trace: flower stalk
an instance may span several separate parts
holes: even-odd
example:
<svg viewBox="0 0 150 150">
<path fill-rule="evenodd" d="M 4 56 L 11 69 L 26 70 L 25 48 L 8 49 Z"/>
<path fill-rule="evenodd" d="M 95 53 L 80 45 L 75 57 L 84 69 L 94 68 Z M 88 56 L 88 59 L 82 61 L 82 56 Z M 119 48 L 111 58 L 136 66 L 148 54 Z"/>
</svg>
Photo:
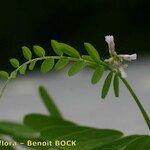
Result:
<svg viewBox="0 0 150 150">
<path fill-rule="evenodd" d="M 123 63 L 123 60 L 128 61 L 136 60 L 137 58 L 137 54 L 127 55 L 129 54 L 124 54 L 118 55 L 116 51 L 115 52 L 115 48 L 114 37 L 111 35 L 107 35 L 109 36 L 105 36 L 105 41 L 107 42 L 110 55 L 110 58 L 105 60 L 105 62 L 109 63 L 111 65 L 115 68 L 117 69 L 115 70 L 120 72 L 120 78 L 132 96 L 141 112 L 146 122 L 149 129 L 150 131 L 150 120 L 148 115 L 145 110 L 140 101 L 131 87 L 125 78 L 127 77 L 127 74 L 124 69 L 127 68 L 127 65 Z"/>
<path fill-rule="evenodd" d="M 126 79 L 125 79 L 121 77 L 120 78 L 130 93 L 135 101 L 142 114 L 149 129 L 150 131 L 150 121 L 149 117 L 141 103 L 139 99 L 129 84 Z"/>
</svg>

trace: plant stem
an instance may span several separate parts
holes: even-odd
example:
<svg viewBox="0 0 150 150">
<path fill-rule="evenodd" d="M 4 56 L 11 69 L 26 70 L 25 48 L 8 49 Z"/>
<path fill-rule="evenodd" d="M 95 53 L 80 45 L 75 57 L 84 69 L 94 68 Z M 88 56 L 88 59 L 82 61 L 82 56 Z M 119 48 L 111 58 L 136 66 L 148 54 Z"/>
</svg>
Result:
<svg viewBox="0 0 150 150">
<path fill-rule="evenodd" d="M 141 103 L 137 96 L 127 81 L 128 80 L 123 79 L 125 78 L 120 77 L 126 87 L 129 91 L 135 101 L 139 108 L 146 122 L 149 129 L 150 131 L 150 120 L 148 115 L 144 109 L 144 108 Z"/>
<path fill-rule="evenodd" d="M 1 98 L 4 91 L 7 85 L 10 80 L 10 78 L 8 78 L 0 90 L 0 98 Z"/>
</svg>

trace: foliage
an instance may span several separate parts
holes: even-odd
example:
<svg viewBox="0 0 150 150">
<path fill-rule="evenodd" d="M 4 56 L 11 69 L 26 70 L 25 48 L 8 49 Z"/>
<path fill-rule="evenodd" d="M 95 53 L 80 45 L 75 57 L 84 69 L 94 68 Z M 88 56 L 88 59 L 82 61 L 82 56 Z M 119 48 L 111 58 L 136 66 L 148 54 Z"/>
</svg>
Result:
<svg viewBox="0 0 150 150">
<path fill-rule="evenodd" d="M 22 48 L 22 52 L 24 57 L 27 61 L 22 64 L 15 58 L 10 59 L 10 62 L 13 68 L 16 68 L 10 73 L 5 72 L 7 71 L 0 71 L 0 77 L 3 78 L 7 79 L 7 81 L 11 81 L 10 80 L 15 78 L 20 74 L 25 74 L 27 69 L 32 70 L 34 69 L 37 62 L 40 61 L 41 63 L 41 71 L 42 73 L 46 73 L 52 70 L 52 69 L 59 70 L 63 69 L 69 62 L 73 62 L 68 72 L 68 75 L 71 76 L 75 75 L 79 72 L 86 67 L 91 67 L 94 69 L 94 73 L 91 80 L 91 83 L 94 84 L 98 83 L 103 75 L 105 71 L 109 70 L 110 71 L 110 75 L 106 78 L 102 92 L 102 98 L 104 98 L 107 96 L 111 82 L 113 76 L 115 73 L 114 84 L 114 88 L 115 96 L 118 97 L 119 93 L 119 80 L 117 80 L 120 76 L 120 74 L 112 67 L 105 62 L 100 56 L 98 52 L 94 46 L 92 44 L 88 43 L 84 43 L 85 48 L 87 51 L 88 55 L 80 55 L 78 51 L 74 48 L 64 43 L 60 43 L 55 40 L 51 40 L 51 45 L 54 51 L 57 55 L 58 56 L 46 56 L 46 52 L 45 52 L 44 48 L 41 47 L 37 45 L 33 46 L 33 51 L 37 57 L 33 59 L 33 55 L 32 52 L 28 47 L 24 46 Z M 1 96 L 6 86 L 5 84 L 1 91 Z"/>
<path fill-rule="evenodd" d="M 40 141 L 51 140 L 53 143 L 57 140 L 76 140 L 78 145 L 74 146 L 56 146 L 54 145 L 50 147 L 40 146 L 32 146 L 33 149 L 49 149 L 54 148 L 60 150 L 60 149 L 81 150 L 104 150 L 108 149 L 117 150 L 130 150 L 134 149 L 139 150 L 146 150 L 150 149 L 150 136 L 146 135 L 135 135 L 124 137 L 122 132 L 114 130 L 106 129 L 98 129 L 90 127 L 82 126 L 76 124 L 72 122 L 65 120 L 57 107 L 52 99 L 44 88 L 40 87 L 39 91 L 43 102 L 50 115 L 34 114 L 29 114 L 25 116 L 22 124 L 11 122 L 4 121 L 0 123 L 0 133 L 3 135 L 9 135 L 13 139 L 19 143 L 25 143 L 22 145 L 27 146 L 26 143 L 29 139 L 35 141 Z M 22 52 L 24 57 L 27 61 L 21 64 L 18 59 L 14 58 L 10 59 L 10 63 L 14 69 L 13 71 L 9 73 L 3 70 L 0 71 L 0 77 L 6 79 L 7 79 L 4 85 L 1 90 L 0 97 L 5 89 L 8 82 L 16 77 L 20 74 L 22 75 L 26 73 L 27 69 L 32 70 L 34 69 L 37 62 L 41 61 L 41 72 L 46 73 L 50 71 L 54 68 L 56 70 L 61 70 L 70 62 L 71 66 L 68 72 L 68 75 L 71 76 L 75 75 L 79 72 L 86 67 L 91 67 L 94 71 L 93 75 L 91 79 L 91 83 L 94 84 L 98 83 L 102 77 L 105 71 L 108 71 L 108 74 L 105 80 L 102 88 L 101 97 L 104 98 L 108 95 L 108 93 L 113 79 L 114 95 L 119 98 L 119 81 L 121 80 L 127 88 L 130 93 L 134 99 L 140 110 L 150 130 L 150 121 L 148 116 L 146 112 L 140 102 L 138 98 L 129 84 L 124 78 L 123 73 L 124 70 L 120 70 L 113 66 L 116 62 L 119 67 L 124 67 L 124 64 L 122 64 L 123 56 L 125 60 L 129 55 L 119 55 L 114 51 L 110 53 L 110 57 L 107 61 L 100 57 L 99 53 L 93 45 L 89 43 L 84 43 L 85 48 L 88 54 L 89 55 L 82 55 L 74 48 L 64 43 L 60 43 L 55 40 L 51 40 L 51 44 L 54 51 L 57 55 L 55 56 L 47 56 L 45 50 L 41 47 L 37 45 L 33 46 L 33 51 L 37 57 L 33 58 L 34 54 L 32 52 L 28 47 L 24 46 L 22 48 Z M 136 55 L 134 54 L 130 56 L 130 60 L 135 59 Z M 113 36 L 107 36 L 107 40 L 105 41 L 110 42 L 108 39 L 113 39 Z M 8 148 L 13 149 L 13 146 Z M 4 147 L 0 148 L 4 150 Z"/>
<path fill-rule="evenodd" d="M 35 141 L 45 141 L 49 140 L 53 142 L 53 143 L 57 140 L 61 141 L 62 140 L 76 140 L 76 146 L 55 146 L 55 143 L 48 147 L 42 146 L 33 146 L 28 148 L 33 149 L 44 149 L 42 150 L 54 148 L 57 150 L 104 150 L 108 149 L 113 150 L 134 150 L 132 149 L 141 150 L 149 150 L 150 146 L 150 136 L 146 135 L 133 135 L 124 137 L 122 132 L 116 130 L 106 129 L 100 129 L 78 125 L 65 119 L 63 119 L 62 115 L 52 99 L 42 85 L 39 89 L 40 95 L 45 106 L 49 113 L 49 115 L 37 114 L 29 114 L 24 117 L 22 124 L 12 122 L 2 121 L 0 123 L 0 128 L 1 138 L 4 135 L 9 135 L 11 138 L 19 143 L 24 143 L 23 146 L 27 146 L 26 143 L 29 139 Z M 9 150 L 13 150 L 16 148 L 8 147 Z M 5 148 L 1 147 L 2 150 Z"/>
</svg>

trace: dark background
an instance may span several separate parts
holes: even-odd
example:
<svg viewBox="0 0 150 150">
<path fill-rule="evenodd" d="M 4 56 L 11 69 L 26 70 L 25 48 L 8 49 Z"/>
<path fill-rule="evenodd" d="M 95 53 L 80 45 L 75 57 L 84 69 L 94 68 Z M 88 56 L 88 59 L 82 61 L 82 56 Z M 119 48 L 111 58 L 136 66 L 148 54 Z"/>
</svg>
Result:
<svg viewBox="0 0 150 150">
<path fill-rule="evenodd" d="M 150 0 L 7 0 L 5 1 L 0 1 L 0 65 L 1 69 L 5 69 L 10 67 L 8 60 L 13 57 L 18 57 L 22 60 L 21 50 L 21 46 L 25 45 L 31 48 L 35 44 L 42 46 L 48 51 L 51 51 L 50 44 L 50 40 L 55 39 L 59 41 L 67 43 L 73 46 L 78 49 L 83 53 L 85 53 L 83 46 L 83 42 L 91 42 L 99 51 L 102 55 L 106 52 L 107 46 L 104 40 L 104 36 L 108 34 L 114 34 L 118 52 L 124 53 L 131 53 L 135 52 L 141 55 L 144 54 L 150 53 L 150 8 Z"/>
</svg>

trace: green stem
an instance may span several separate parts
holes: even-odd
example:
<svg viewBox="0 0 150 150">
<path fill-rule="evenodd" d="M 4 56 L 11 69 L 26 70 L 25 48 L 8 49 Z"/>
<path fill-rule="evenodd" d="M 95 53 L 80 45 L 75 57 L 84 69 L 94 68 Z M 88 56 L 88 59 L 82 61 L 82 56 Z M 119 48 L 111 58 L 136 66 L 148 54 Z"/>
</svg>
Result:
<svg viewBox="0 0 150 150">
<path fill-rule="evenodd" d="M 62 58 L 67 58 L 71 61 L 75 61 L 74 62 L 81 60 L 89 63 L 95 63 L 92 61 L 86 60 L 82 58 L 75 58 L 64 56 L 42 56 L 44 57 L 35 58 L 28 61 L 19 66 L 15 71 L 19 71 L 19 70 L 23 65 L 27 65 L 34 61 L 38 61 L 47 59 L 51 58 L 56 60 L 57 59 L 58 60 Z"/>
<path fill-rule="evenodd" d="M 126 87 L 129 91 L 135 101 L 139 108 L 146 122 L 149 129 L 150 131 L 150 120 L 148 115 L 144 109 L 144 108 L 141 103 L 137 96 L 136 95 L 131 87 L 127 81 L 128 80 L 123 79 L 125 78 L 120 77 Z"/>
<path fill-rule="evenodd" d="M 0 90 L 0 98 L 1 98 L 4 91 L 7 85 L 10 80 L 10 78 L 8 78 Z"/>
</svg>

